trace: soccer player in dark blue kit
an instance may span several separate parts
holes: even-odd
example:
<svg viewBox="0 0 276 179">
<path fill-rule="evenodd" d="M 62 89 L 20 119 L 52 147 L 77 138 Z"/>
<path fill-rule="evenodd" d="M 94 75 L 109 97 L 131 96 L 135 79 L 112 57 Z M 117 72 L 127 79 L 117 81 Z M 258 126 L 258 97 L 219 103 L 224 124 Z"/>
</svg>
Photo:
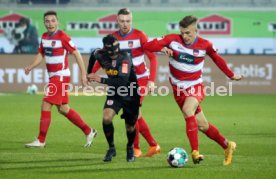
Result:
<svg viewBox="0 0 276 179">
<path fill-rule="evenodd" d="M 138 85 L 135 71 L 132 62 L 132 60 L 128 53 L 120 51 L 119 47 L 119 43 L 117 39 L 112 35 L 108 35 L 102 39 L 104 45 L 103 49 L 97 49 L 93 51 L 90 57 L 88 68 L 89 73 L 97 60 L 101 66 L 105 71 L 108 77 L 109 78 L 103 78 L 96 74 L 92 73 L 88 75 L 88 80 L 108 85 L 107 97 L 105 102 L 103 114 L 103 129 L 109 148 L 103 160 L 105 162 L 110 162 L 115 155 L 116 157 L 116 149 L 114 143 L 114 129 L 112 121 L 115 115 L 123 108 L 123 113 L 120 117 L 125 120 L 126 132 L 128 141 L 126 149 L 127 153 L 126 159 L 129 163 L 135 161 L 133 144 L 136 132 L 135 124 L 139 113 L 140 100 L 140 96 L 138 92 Z"/>
</svg>

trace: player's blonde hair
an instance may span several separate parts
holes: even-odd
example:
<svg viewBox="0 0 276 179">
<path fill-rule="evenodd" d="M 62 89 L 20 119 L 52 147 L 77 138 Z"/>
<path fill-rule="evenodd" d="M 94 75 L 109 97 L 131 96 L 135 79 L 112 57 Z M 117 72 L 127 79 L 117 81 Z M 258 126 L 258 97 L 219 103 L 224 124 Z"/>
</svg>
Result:
<svg viewBox="0 0 276 179">
<path fill-rule="evenodd" d="M 118 15 L 128 15 L 133 13 L 129 10 L 131 9 L 125 8 L 123 8 L 119 10 L 117 14 Z"/>
</svg>

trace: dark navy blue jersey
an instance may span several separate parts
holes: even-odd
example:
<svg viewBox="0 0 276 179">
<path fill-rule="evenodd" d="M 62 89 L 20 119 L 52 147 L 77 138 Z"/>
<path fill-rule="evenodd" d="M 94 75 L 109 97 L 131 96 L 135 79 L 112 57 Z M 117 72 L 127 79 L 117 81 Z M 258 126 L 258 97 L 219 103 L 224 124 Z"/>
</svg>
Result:
<svg viewBox="0 0 276 179">
<path fill-rule="evenodd" d="M 106 84 L 110 87 L 113 87 L 114 91 L 115 89 L 117 95 L 117 89 L 123 86 L 128 88 L 125 88 L 129 90 L 131 85 L 132 90 L 133 89 L 134 89 L 132 93 L 134 92 L 133 96 L 137 96 L 138 85 L 135 71 L 134 66 L 133 66 L 131 57 L 127 52 L 123 52 L 121 51 L 115 59 L 112 59 L 105 50 L 101 49 L 95 49 L 97 50 L 93 51 L 89 59 L 88 72 L 89 73 L 93 67 L 96 61 L 98 61 L 101 66 L 105 71 L 108 77 L 109 78 L 101 78 L 101 83 Z"/>
</svg>

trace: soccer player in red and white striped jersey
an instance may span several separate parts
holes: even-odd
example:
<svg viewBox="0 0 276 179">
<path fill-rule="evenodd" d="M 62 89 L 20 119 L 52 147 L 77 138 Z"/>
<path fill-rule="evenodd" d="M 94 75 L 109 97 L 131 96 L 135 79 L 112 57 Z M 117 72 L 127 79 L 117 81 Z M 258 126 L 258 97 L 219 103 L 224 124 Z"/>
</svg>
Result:
<svg viewBox="0 0 276 179">
<path fill-rule="evenodd" d="M 85 147 L 89 147 L 92 143 L 93 139 L 97 135 L 97 131 L 89 127 L 76 111 L 69 107 L 68 103 L 69 103 L 67 91 L 70 81 L 70 72 L 68 62 L 68 52 L 74 55 L 79 66 L 81 73 L 81 81 L 83 86 L 87 85 L 87 76 L 82 57 L 81 56 L 76 47 L 69 36 L 63 31 L 58 29 L 59 22 L 55 11 L 49 11 L 44 14 L 44 24 L 47 32 L 42 35 L 40 46 L 37 54 L 33 62 L 25 68 L 25 73 L 28 75 L 30 71 L 41 63 L 43 58 L 45 59 L 47 69 L 49 77 L 49 82 L 46 93 L 43 99 L 41 111 L 40 124 L 40 129 L 39 134 L 36 140 L 32 142 L 25 145 L 27 147 L 44 147 L 47 133 L 51 120 L 51 109 L 53 105 L 57 106 L 58 111 L 67 118 L 75 125 L 81 129 L 86 136 L 86 142 Z"/>
<path fill-rule="evenodd" d="M 117 15 L 117 21 L 120 29 L 112 34 L 119 40 L 120 46 L 120 50 L 129 52 L 132 57 L 133 64 L 135 68 L 136 74 L 138 80 L 138 84 L 140 88 L 140 93 L 141 95 L 140 102 L 141 106 L 147 91 L 151 92 L 154 88 L 154 82 L 156 77 L 157 61 L 156 55 L 154 53 L 143 50 L 143 46 L 148 40 L 148 38 L 144 32 L 137 29 L 132 28 L 132 12 L 127 8 L 123 8 L 118 11 Z M 135 157 L 141 157 L 142 154 L 139 143 L 139 134 L 140 132 L 150 146 L 148 152 L 144 155 L 147 157 L 151 157 L 151 156 L 160 152 L 160 147 L 152 135 L 148 126 L 142 115 L 141 110 L 139 113 L 138 119 L 136 123 L 136 135 L 134 143 L 134 149 Z M 94 73 L 101 67 L 97 61 L 92 69 L 92 73 Z M 148 58 L 150 63 L 150 70 L 147 68 L 145 60 L 145 54 Z"/>
<path fill-rule="evenodd" d="M 227 66 L 224 60 L 217 52 L 216 48 L 207 40 L 197 36 L 197 18 L 193 16 L 185 16 L 179 23 L 181 34 L 170 34 L 165 36 L 161 39 L 155 39 L 144 46 L 145 50 L 155 52 L 159 51 L 163 52 L 170 57 L 169 63 L 170 75 L 170 80 L 173 90 L 175 99 L 181 110 L 183 112 L 186 123 L 186 131 L 192 150 L 192 154 L 193 162 L 196 164 L 203 160 L 203 155 L 199 155 L 198 138 L 198 129 L 207 135 L 211 139 L 215 141 L 224 149 L 225 153 L 224 165 L 228 165 L 231 164 L 233 150 L 235 149 L 236 145 L 234 142 L 228 140 L 220 133 L 216 127 L 207 121 L 201 109 L 200 104 L 204 97 L 204 89 L 202 77 L 202 73 L 205 57 L 207 54 L 211 58 L 220 69 L 232 80 L 240 80 L 243 76 L 234 74 Z"/>
</svg>

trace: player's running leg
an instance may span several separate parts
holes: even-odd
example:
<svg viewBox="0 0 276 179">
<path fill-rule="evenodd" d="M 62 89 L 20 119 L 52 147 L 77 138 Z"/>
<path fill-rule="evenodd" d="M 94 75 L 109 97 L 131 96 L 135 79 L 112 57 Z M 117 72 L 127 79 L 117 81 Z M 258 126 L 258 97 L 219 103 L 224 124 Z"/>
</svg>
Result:
<svg viewBox="0 0 276 179">
<path fill-rule="evenodd" d="M 62 105 L 58 105 L 57 107 L 59 112 L 65 116 L 71 122 L 82 130 L 86 137 L 86 144 L 83 146 L 87 147 L 91 146 L 92 143 L 94 138 L 96 137 L 97 133 L 98 132 L 94 129 L 90 128 L 77 112 L 70 108 L 68 104 L 64 104 Z"/>
<path fill-rule="evenodd" d="M 40 128 L 38 137 L 33 142 L 25 144 L 25 147 L 32 148 L 36 147 L 41 148 L 45 147 L 46 143 L 45 142 L 49 126 L 50 126 L 51 120 L 51 110 L 52 104 L 51 104 L 47 102 L 43 101 L 42 104 L 41 111 L 40 124 Z"/>
<path fill-rule="evenodd" d="M 145 157 L 152 157 L 154 155 L 159 153 L 161 149 L 160 147 L 152 135 L 150 130 L 146 122 L 143 117 L 144 116 L 140 116 L 140 118 L 138 118 L 139 127 L 139 131 L 143 136 L 146 140 L 149 145 L 149 148 L 146 154 L 145 153 Z"/>
<path fill-rule="evenodd" d="M 110 108 L 105 108 L 103 114 L 103 129 L 105 136 L 106 139 L 108 143 L 109 149 L 107 151 L 105 156 L 103 160 L 104 162 L 108 162 L 112 161 L 112 157 L 115 157 L 116 155 L 116 149 L 114 143 L 114 127 L 112 121 L 112 120 L 115 115 L 116 114 L 114 110 Z"/>
<path fill-rule="evenodd" d="M 186 133 L 188 137 L 192 150 L 192 157 L 194 164 L 199 164 L 204 158 L 204 156 L 199 154 L 198 139 L 198 130 L 197 121 L 195 117 L 195 112 L 199 104 L 198 100 L 194 97 L 187 97 L 182 108 L 182 111 L 185 117 L 186 125 Z"/>
<path fill-rule="evenodd" d="M 218 143 L 224 150 L 225 158 L 223 163 L 224 165 L 228 165 L 231 164 L 232 160 L 232 154 L 236 147 L 236 143 L 231 141 L 228 141 L 219 131 L 214 125 L 208 122 L 202 110 L 200 112 L 196 114 L 196 117 L 198 122 L 198 126 L 200 131 L 206 134 L 206 136 Z"/>
</svg>

